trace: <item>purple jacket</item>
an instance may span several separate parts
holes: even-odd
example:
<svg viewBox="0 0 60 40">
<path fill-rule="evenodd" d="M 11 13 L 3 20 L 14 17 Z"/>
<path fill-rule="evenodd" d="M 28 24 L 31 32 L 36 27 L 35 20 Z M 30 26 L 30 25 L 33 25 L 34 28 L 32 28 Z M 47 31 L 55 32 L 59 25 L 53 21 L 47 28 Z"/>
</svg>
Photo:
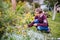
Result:
<svg viewBox="0 0 60 40">
<path fill-rule="evenodd" d="M 39 20 L 39 23 L 36 25 L 39 26 L 48 26 L 48 23 L 46 15 L 43 14 L 43 15 L 39 17 L 38 16 L 34 16 L 36 17 L 34 18 Z M 31 22 L 28 26 L 28 27 L 32 27 L 34 23 L 35 22 Z"/>
</svg>

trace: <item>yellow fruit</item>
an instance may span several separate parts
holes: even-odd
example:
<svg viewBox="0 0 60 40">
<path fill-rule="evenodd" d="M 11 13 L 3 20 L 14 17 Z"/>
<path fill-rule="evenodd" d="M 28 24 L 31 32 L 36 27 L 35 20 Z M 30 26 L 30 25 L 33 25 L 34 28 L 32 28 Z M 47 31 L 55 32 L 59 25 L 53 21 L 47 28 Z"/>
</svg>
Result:
<svg viewBox="0 0 60 40">
<path fill-rule="evenodd" d="M 24 29 L 27 29 L 27 25 L 24 25 Z"/>
<path fill-rule="evenodd" d="M 17 34 L 20 34 L 18 31 Z"/>
</svg>

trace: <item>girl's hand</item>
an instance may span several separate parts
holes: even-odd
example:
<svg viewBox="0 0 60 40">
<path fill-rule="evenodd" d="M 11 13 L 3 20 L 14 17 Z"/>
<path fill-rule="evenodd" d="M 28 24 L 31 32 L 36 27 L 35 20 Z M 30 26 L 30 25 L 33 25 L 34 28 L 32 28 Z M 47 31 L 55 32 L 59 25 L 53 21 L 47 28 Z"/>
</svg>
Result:
<svg viewBox="0 0 60 40">
<path fill-rule="evenodd" d="M 36 22 L 34 25 L 35 26 L 37 26 Z"/>
</svg>

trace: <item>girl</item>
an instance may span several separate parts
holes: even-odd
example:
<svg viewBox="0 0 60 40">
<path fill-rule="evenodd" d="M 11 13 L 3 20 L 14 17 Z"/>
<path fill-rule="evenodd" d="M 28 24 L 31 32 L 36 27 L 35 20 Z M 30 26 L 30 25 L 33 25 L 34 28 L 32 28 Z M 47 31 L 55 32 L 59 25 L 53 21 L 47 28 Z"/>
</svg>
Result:
<svg viewBox="0 0 60 40">
<path fill-rule="evenodd" d="M 40 8 L 37 8 L 35 11 L 35 17 L 34 21 L 29 24 L 28 27 L 36 26 L 37 30 L 44 31 L 46 31 L 46 33 L 50 33 L 50 29 L 48 27 L 48 23 L 46 15 L 44 15 L 44 14 Z"/>
</svg>

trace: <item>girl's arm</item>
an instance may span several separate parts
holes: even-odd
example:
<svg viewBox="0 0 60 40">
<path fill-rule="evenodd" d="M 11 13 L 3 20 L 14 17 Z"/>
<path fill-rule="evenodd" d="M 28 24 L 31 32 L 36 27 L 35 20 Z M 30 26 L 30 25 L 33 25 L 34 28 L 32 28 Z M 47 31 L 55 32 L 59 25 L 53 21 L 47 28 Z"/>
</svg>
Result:
<svg viewBox="0 0 60 40">
<path fill-rule="evenodd" d="M 28 27 L 32 27 L 34 25 L 34 21 L 32 22 L 28 25 Z M 35 20 L 36 19 L 39 17 L 35 16 Z"/>
</svg>

